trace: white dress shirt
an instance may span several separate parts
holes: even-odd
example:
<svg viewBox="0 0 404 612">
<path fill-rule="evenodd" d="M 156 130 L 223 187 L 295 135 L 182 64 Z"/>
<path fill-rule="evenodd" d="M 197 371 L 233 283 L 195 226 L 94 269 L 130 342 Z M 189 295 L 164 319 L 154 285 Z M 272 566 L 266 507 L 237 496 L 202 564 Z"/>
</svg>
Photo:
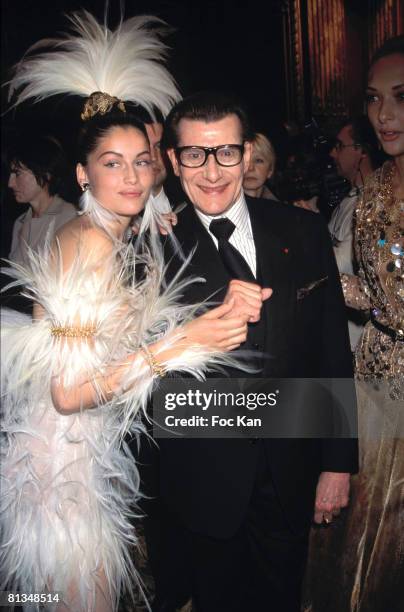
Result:
<svg viewBox="0 0 404 612">
<path fill-rule="evenodd" d="M 335 256 L 340 274 L 345 273 L 350 274 L 354 274 L 353 261 L 354 261 L 353 240 L 353 219 L 355 210 L 360 192 L 357 188 L 353 188 L 334 210 L 328 226 L 333 243 Z M 348 316 L 348 323 L 351 349 L 353 352 L 363 331 L 363 326 L 357 322 L 352 320 Z"/>
<path fill-rule="evenodd" d="M 333 241 L 334 251 L 340 273 L 344 273 L 353 274 L 353 217 L 357 202 L 358 196 L 360 192 L 356 189 L 352 189 L 349 193 L 340 203 L 335 209 L 329 222 L 328 227 Z"/>
<path fill-rule="evenodd" d="M 195 208 L 196 213 L 211 237 L 217 249 L 218 247 L 218 241 L 214 235 L 210 232 L 209 228 L 211 221 L 215 219 L 226 218 L 232 221 L 235 225 L 235 229 L 230 237 L 229 242 L 237 249 L 247 262 L 254 276 L 256 277 L 256 250 L 253 237 L 250 218 L 244 194 L 242 191 L 237 201 L 223 214 L 215 216 L 208 215 Z"/>
</svg>

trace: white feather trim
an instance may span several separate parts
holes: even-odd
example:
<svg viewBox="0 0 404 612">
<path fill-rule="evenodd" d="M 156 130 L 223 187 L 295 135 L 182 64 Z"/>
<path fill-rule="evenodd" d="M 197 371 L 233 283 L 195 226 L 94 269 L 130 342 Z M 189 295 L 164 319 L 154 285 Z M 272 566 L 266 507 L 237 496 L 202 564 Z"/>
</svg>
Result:
<svg viewBox="0 0 404 612">
<path fill-rule="evenodd" d="M 129 101 L 144 107 L 153 115 L 153 107 L 157 107 L 165 117 L 174 103 L 181 98 L 174 80 L 162 63 L 166 55 L 166 47 L 159 38 L 163 30 L 164 22 L 154 16 L 137 16 L 120 23 L 114 32 L 105 25 L 100 25 L 91 14 L 83 10 L 69 16 L 75 34 L 66 34 L 58 39 L 44 39 L 33 45 L 16 67 L 16 72 L 10 83 L 9 99 L 13 95 L 14 91 L 23 88 L 17 96 L 16 105 L 32 97 L 37 102 L 55 94 L 74 94 L 87 97 L 95 91 L 101 91 L 125 101 Z M 41 53 L 34 53 L 43 49 L 49 50 Z"/>
<path fill-rule="evenodd" d="M 178 276 L 162 292 L 164 268 L 161 252 L 140 254 L 130 247 L 122 247 L 97 267 L 81 248 L 69 271 L 64 273 L 60 253 L 47 249 L 38 254 L 29 252 L 29 267 L 14 265 L 7 272 L 15 278 L 13 285 L 23 285 L 25 294 L 43 307 L 44 318 L 31 322 L 26 317 L 7 311 L 3 312 L 2 339 L 2 409 L 4 437 L 1 459 L 2 493 L 0 507 L 2 528 L 0 556 L 4 585 L 23 592 L 43 592 L 47 588 L 68 593 L 72 583 L 78 587 L 81 599 L 73 604 L 75 612 L 94 611 L 97 573 L 101 567 L 107 578 L 109 595 L 116 609 L 122 587 L 131 590 L 136 574 L 129 551 L 136 541 L 131 524 L 131 506 L 139 497 L 139 479 L 135 463 L 122 437 L 129 431 L 137 437 L 143 430 L 140 415 L 145 409 L 156 380 L 144 363 L 136 363 L 129 369 L 122 382 L 122 392 L 107 404 L 102 404 L 102 392 L 98 407 L 65 417 L 54 410 L 50 396 L 51 377 L 62 375 L 66 386 L 85 376 L 97 389 L 96 376 L 113 363 L 124 363 L 127 355 L 158 339 L 162 339 L 184 322 L 192 318 L 203 305 L 189 306 L 179 304 L 180 295 L 192 280 Z M 195 346 L 165 364 L 168 370 L 182 370 L 201 378 L 208 369 L 220 365 L 235 365 L 235 358 L 225 353 L 212 353 Z M 72 325 L 94 325 L 97 331 L 94 338 L 69 341 L 52 336 L 51 328 Z M 134 281 L 137 264 L 146 266 L 146 275 L 141 282 Z"/>
<path fill-rule="evenodd" d="M 82 194 L 79 201 L 79 206 L 80 210 L 79 215 L 85 214 L 90 216 L 93 224 L 103 229 L 110 234 L 112 233 L 108 231 L 108 227 L 112 224 L 117 221 L 118 217 L 114 212 L 104 206 L 93 196 L 90 188 L 87 188 Z"/>
</svg>

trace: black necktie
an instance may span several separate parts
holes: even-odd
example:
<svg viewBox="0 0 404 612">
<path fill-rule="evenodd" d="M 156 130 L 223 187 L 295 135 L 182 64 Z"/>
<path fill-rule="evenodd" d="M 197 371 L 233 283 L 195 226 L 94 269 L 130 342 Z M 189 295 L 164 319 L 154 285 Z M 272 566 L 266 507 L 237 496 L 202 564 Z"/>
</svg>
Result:
<svg viewBox="0 0 404 612">
<path fill-rule="evenodd" d="M 211 221 L 209 228 L 211 232 L 218 240 L 218 250 L 224 264 L 231 277 L 237 279 L 250 282 L 256 282 L 252 272 L 244 257 L 240 253 L 229 241 L 229 239 L 235 228 L 235 226 L 232 221 L 226 218 L 219 218 Z"/>
</svg>

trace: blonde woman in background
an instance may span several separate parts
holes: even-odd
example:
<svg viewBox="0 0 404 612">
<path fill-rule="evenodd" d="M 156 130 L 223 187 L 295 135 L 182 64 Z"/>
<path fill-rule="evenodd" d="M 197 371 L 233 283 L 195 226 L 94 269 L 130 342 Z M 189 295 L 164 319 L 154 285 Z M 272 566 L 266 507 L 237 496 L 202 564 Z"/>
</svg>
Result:
<svg viewBox="0 0 404 612">
<path fill-rule="evenodd" d="M 253 146 L 251 160 L 243 181 L 243 188 L 245 193 L 251 197 L 276 200 L 278 199 L 268 187 L 266 183 L 273 175 L 275 170 L 276 158 L 275 152 L 272 144 L 262 133 L 256 133 L 252 142 Z"/>
</svg>

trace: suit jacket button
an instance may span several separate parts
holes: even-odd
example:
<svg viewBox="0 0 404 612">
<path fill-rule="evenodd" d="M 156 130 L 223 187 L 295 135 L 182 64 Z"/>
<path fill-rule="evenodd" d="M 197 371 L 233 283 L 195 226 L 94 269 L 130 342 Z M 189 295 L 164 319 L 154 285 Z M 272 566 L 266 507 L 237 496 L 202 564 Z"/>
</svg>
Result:
<svg viewBox="0 0 404 612">
<path fill-rule="evenodd" d="M 251 444 L 255 444 L 261 439 L 257 437 L 252 437 L 254 438 L 250 438 L 250 440 L 249 440 Z"/>
<path fill-rule="evenodd" d="M 253 348 L 257 350 L 261 348 L 259 344 L 258 343 L 254 343 L 252 344 Z"/>
</svg>

